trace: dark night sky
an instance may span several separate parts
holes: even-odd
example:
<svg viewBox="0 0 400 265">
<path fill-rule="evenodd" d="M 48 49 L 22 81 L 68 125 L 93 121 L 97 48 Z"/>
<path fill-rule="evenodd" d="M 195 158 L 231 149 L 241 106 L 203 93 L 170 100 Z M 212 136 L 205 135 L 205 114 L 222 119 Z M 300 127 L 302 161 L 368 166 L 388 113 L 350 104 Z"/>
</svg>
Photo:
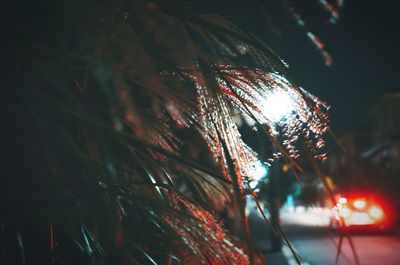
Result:
<svg viewBox="0 0 400 265">
<path fill-rule="evenodd" d="M 358 120 L 372 105 L 377 98 L 385 92 L 400 91 L 400 86 L 398 82 L 398 63 L 400 59 L 400 10 L 394 0 L 379 1 L 373 0 L 344 0 L 342 15 L 336 25 L 326 23 L 327 15 L 318 4 L 318 0 L 294 0 L 286 2 L 295 6 L 298 12 L 306 22 L 309 30 L 320 37 L 326 45 L 335 62 L 331 68 L 325 66 L 319 53 L 293 21 L 286 25 L 283 31 L 283 37 L 279 42 L 268 43 L 290 66 L 292 77 L 303 87 L 323 100 L 328 102 L 331 107 L 330 113 L 333 131 L 338 134 L 349 128 L 356 126 Z M 261 17 L 256 1 L 249 0 L 244 7 L 243 1 L 220 0 L 212 1 L 208 5 L 203 1 L 195 1 L 218 14 L 222 14 L 255 32 L 261 33 L 270 30 Z M 276 12 L 271 4 L 280 1 L 268 1 L 264 3 L 272 20 L 290 21 L 289 15 L 285 17 L 282 10 Z"/>
<path fill-rule="evenodd" d="M 327 50 L 333 55 L 335 63 L 333 67 L 328 68 L 324 66 L 316 51 L 312 45 L 307 45 L 307 41 L 299 30 L 292 30 L 285 39 L 281 55 L 291 66 L 293 74 L 298 82 L 308 90 L 333 106 L 330 112 L 333 131 L 338 133 L 355 125 L 360 117 L 373 103 L 377 98 L 385 92 L 400 92 L 400 86 L 398 81 L 399 73 L 400 48 L 399 9 L 395 4 L 396 1 L 377 1 L 347 0 L 342 11 L 342 16 L 337 25 L 330 25 L 315 17 L 315 12 L 310 5 L 303 5 L 304 13 L 304 19 L 310 21 L 310 29 L 321 37 L 327 46 Z M 318 1 L 307 1 L 314 4 Z"/>
</svg>

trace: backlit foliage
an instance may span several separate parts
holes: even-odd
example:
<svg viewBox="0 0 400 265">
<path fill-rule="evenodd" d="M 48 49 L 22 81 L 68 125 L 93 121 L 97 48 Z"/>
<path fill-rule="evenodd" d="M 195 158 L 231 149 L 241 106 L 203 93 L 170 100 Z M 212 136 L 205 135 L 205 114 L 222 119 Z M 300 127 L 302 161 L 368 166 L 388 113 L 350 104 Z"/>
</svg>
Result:
<svg viewBox="0 0 400 265">
<path fill-rule="evenodd" d="M 3 62 L 7 68 L 1 96 L 3 170 L 0 187 L 1 233 L 1 260 L 8 264 L 179 264 L 249 264 L 249 259 L 242 244 L 227 233 L 215 212 L 223 209 L 232 196 L 232 181 L 243 190 L 243 180 L 251 177 L 258 156 L 243 141 L 233 118 L 232 108 L 238 108 L 245 119 L 254 125 L 259 124 L 273 137 L 280 135 L 285 139 L 281 143 L 292 160 L 298 156 L 297 142 L 304 141 L 314 150 L 316 156 L 324 157 L 322 135 L 328 130 L 324 104 L 285 77 L 286 66 L 264 43 L 220 16 L 204 14 L 176 3 L 160 3 L 137 0 L 103 1 L 92 0 L 80 2 L 44 0 L 10 4 L 6 26 L 6 43 L 10 49 Z M 277 118 L 267 99 L 276 97 L 290 99 L 282 117 Z M 218 163 L 207 162 L 207 149 Z"/>
</svg>

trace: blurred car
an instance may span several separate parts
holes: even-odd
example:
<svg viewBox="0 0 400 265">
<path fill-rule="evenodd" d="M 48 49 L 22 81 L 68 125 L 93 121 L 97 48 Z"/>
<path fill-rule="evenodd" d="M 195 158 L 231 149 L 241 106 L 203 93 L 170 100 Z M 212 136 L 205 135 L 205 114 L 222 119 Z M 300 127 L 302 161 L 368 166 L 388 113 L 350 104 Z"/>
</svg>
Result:
<svg viewBox="0 0 400 265">
<path fill-rule="evenodd" d="M 332 209 L 332 215 L 330 225 L 331 228 L 341 228 L 346 227 L 351 230 L 372 231 L 382 231 L 391 229 L 393 224 L 393 210 L 389 203 L 381 198 L 367 194 L 358 194 L 350 194 L 338 197 Z"/>
</svg>

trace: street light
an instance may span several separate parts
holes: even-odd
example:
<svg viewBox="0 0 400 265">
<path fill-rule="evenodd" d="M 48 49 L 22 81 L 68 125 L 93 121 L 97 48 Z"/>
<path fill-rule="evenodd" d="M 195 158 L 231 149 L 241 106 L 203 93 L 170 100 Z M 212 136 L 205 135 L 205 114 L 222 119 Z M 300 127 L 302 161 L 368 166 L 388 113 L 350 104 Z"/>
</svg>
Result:
<svg viewBox="0 0 400 265">
<path fill-rule="evenodd" d="M 294 97 L 287 92 L 289 91 L 275 91 L 267 94 L 262 103 L 261 110 L 264 116 L 268 118 L 273 124 L 279 124 L 285 120 L 288 117 L 294 113 L 296 104 Z"/>
</svg>

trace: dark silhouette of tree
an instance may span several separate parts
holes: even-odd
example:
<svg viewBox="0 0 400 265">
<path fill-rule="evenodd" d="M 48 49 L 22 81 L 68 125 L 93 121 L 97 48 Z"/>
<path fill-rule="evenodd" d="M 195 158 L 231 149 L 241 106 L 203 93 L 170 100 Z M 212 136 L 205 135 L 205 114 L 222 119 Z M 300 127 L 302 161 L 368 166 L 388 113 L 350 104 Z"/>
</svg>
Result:
<svg viewBox="0 0 400 265">
<path fill-rule="evenodd" d="M 252 168 L 258 157 L 242 140 L 234 120 L 233 108 L 238 109 L 246 120 L 265 129 L 283 157 L 289 161 L 297 157 L 296 136 L 301 133 L 318 157 L 323 144 L 321 136 L 327 129 L 323 103 L 297 86 L 286 75 L 286 66 L 261 40 L 220 16 L 198 12 L 179 2 L 117 1 L 42 1 L 9 2 L 3 18 L 3 79 L 0 100 L 1 129 L 0 228 L 0 262 L 4 264 L 249 264 L 250 249 L 226 232 L 215 212 L 222 209 L 226 201 L 235 200 L 244 232 L 246 228 L 242 198 L 248 188 L 247 181 L 252 178 Z M 266 100 L 276 94 L 290 99 L 293 109 L 286 113 L 284 119 L 276 120 L 265 109 Z M 273 140 L 275 134 L 281 134 L 284 140 L 279 143 Z"/>
</svg>

